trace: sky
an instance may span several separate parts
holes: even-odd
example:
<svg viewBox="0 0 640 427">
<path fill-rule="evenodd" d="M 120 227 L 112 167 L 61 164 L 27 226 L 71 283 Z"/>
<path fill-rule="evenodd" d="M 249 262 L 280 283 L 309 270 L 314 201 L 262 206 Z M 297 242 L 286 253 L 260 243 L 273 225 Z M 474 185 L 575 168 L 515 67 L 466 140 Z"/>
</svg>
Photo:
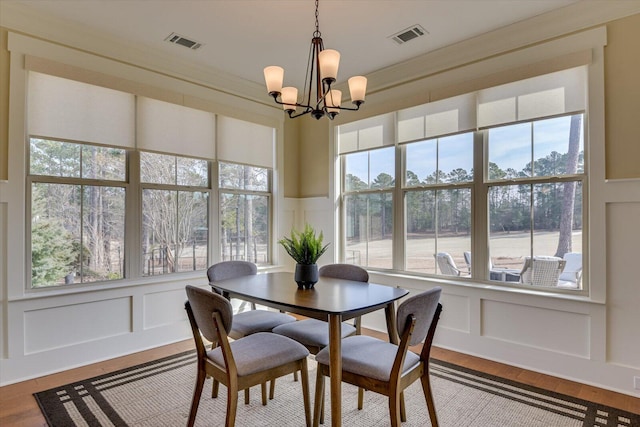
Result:
<svg viewBox="0 0 640 427">
<path fill-rule="evenodd" d="M 494 128 L 489 130 L 489 161 L 495 163 L 503 170 L 510 168 L 520 171 L 532 160 L 547 156 L 553 151 L 563 154 L 568 151 L 570 116 L 534 121 L 532 146 L 531 123 L 525 123 Z M 435 139 L 407 144 L 407 169 L 416 173 L 421 181 L 435 171 L 437 158 L 439 169 L 448 172 L 460 167 L 470 172 L 473 166 L 473 133 L 466 133 L 447 137 L 440 138 L 437 145 Z M 394 146 L 369 151 L 371 159 L 371 180 L 383 172 L 394 177 Z M 347 172 L 355 175 L 367 183 L 368 177 L 368 169 L 367 152 L 349 154 L 347 158 Z M 583 138 L 581 134 L 581 152 L 583 149 Z"/>
</svg>

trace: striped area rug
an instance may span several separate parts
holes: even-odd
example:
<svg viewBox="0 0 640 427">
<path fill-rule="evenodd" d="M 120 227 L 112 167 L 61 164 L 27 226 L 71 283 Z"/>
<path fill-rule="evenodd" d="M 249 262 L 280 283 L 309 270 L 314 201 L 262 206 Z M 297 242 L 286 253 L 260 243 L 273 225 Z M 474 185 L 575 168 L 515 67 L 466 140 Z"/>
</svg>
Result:
<svg viewBox="0 0 640 427">
<path fill-rule="evenodd" d="M 112 373 L 34 394 L 49 425 L 53 427 L 84 426 L 186 426 L 195 378 L 195 352 L 186 352 Z M 439 422 L 442 427 L 455 426 L 493 427 L 514 426 L 540 427 L 595 426 L 640 427 L 640 415 L 492 376 L 433 359 L 431 365 L 432 385 Z M 240 426 L 305 426 L 300 384 L 288 376 L 277 380 L 275 399 L 262 407 L 259 388 L 252 388 L 250 403 L 246 406 L 240 396 L 236 424 Z M 351 427 L 386 426 L 390 424 L 386 398 L 371 392 L 366 392 L 364 410 L 357 410 L 357 388 L 343 383 L 343 425 Z M 225 388 L 221 385 L 219 398 L 210 398 L 211 379 L 206 382 L 199 409 L 196 426 L 224 426 L 226 405 Z M 405 391 L 407 422 L 402 426 L 431 426 L 419 380 Z M 315 376 L 315 362 L 310 361 L 310 388 L 313 395 Z M 326 425 L 330 425 L 330 413 L 327 404 Z"/>
</svg>

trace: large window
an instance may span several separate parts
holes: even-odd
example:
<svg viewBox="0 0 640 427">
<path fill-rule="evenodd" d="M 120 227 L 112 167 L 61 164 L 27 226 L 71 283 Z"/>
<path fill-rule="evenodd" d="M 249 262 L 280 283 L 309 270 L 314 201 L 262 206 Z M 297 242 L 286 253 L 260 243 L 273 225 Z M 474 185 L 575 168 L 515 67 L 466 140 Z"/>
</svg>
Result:
<svg viewBox="0 0 640 427">
<path fill-rule="evenodd" d="M 126 153 L 123 149 L 99 147 L 46 139 L 32 138 L 30 142 L 30 157 L 29 178 L 31 193 L 31 279 L 32 287 L 39 287 L 120 279 L 124 277 L 125 195 L 127 190 L 126 173 Z"/>
<path fill-rule="evenodd" d="M 202 270 L 207 268 L 208 260 L 208 231 L 209 163 L 205 160 L 151 153 L 140 152 L 140 169 L 141 173 L 143 226 L 142 233 L 143 275 L 154 275 L 193 270 Z"/>
<path fill-rule="evenodd" d="M 216 115 L 210 112 L 112 89 L 30 71 L 28 79 L 28 207 L 31 217 L 26 257 L 31 260 L 31 288 L 93 283 L 205 270 L 212 263 L 225 259 L 246 259 L 263 265 L 271 262 L 272 192 L 271 178 L 275 163 L 275 130 L 271 127 Z M 212 242 L 210 237 L 219 235 L 221 240 Z"/>
<path fill-rule="evenodd" d="M 269 169 L 221 162 L 219 166 L 220 210 L 220 251 L 222 260 L 244 260 L 253 262 L 259 265 L 268 264 L 270 260 L 269 251 L 270 234 L 269 230 L 271 197 L 271 175 Z"/>
<path fill-rule="evenodd" d="M 443 100 L 396 112 L 392 121 L 387 115 L 337 127 L 342 182 L 343 261 L 373 268 L 395 269 L 416 274 L 459 277 L 463 279 L 499 282 L 509 285 L 553 287 L 559 289 L 582 289 L 584 192 L 587 184 L 584 132 L 585 125 L 586 67 L 578 67 Z M 381 133 L 370 132 L 378 122 L 390 129 Z M 394 141 L 375 136 L 381 134 L 395 135 Z M 395 171 L 401 171 L 403 180 L 394 180 Z"/>
</svg>

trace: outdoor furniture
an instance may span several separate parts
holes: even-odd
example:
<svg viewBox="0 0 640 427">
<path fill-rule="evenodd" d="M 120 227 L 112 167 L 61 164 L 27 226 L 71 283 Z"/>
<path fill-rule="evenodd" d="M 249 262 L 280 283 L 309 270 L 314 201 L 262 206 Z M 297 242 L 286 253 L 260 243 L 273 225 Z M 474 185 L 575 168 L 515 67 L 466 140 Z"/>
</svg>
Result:
<svg viewBox="0 0 640 427">
<path fill-rule="evenodd" d="M 449 253 L 445 252 L 440 252 L 435 255 L 436 259 L 437 265 L 442 275 L 456 276 L 460 276 L 462 272 L 460 269 L 458 269 L 453 259 Z"/>
<path fill-rule="evenodd" d="M 384 308 L 390 343 L 398 343 L 395 317 L 394 302 L 408 294 L 407 290 L 395 287 L 370 283 L 366 286 L 356 281 L 326 277 L 321 277 L 312 290 L 298 289 L 292 272 L 276 272 L 226 280 L 217 284 L 217 288 L 227 297 L 235 297 L 294 313 L 321 320 L 328 320 L 331 396 L 331 426 L 338 427 L 342 425 L 341 414 L 342 410 L 341 391 L 342 362 L 341 353 L 341 321 L 351 319 Z"/>
<path fill-rule="evenodd" d="M 288 338 L 269 333 L 259 332 L 231 342 L 228 335 L 233 321 L 233 310 L 229 301 L 219 294 L 192 286 L 187 286 L 186 291 L 188 300 L 185 305 L 196 346 L 197 356 L 197 377 L 188 422 L 189 427 L 194 425 L 205 378 L 210 376 L 227 387 L 227 406 L 225 427 L 231 427 L 235 425 L 238 392 L 261 383 L 263 391 L 263 405 L 266 405 L 266 382 L 288 374 L 300 371 L 306 425 L 310 426 L 310 404 L 309 400 L 307 359 L 309 352 L 304 346 Z M 201 336 L 212 342 L 217 342 L 219 346 L 207 352 Z"/>
<path fill-rule="evenodd" d="M 490 280 L 508 282 L 520 282 L 520 269 L 514 269 L 499 267 L 495 267 L 492 262 L 491 258 L 489 258 L 489 264 Z M 465 251 L 463 254 L 468 270 L 471 275 L 471 252 Z"/>
<path fill-rule="evenodd" d="M 550 287 L 558 285 L 558 279 L 564 268 L 566 261 L 559 257 L 545 256 L 535 256 L 534 258 L 526 257 L 524 265 L 520 275 L 522 283 L 537 286 Z"/>
<path fill-rule="evenodd" d="M 582 275 L 582 253 L 569 252 L 564 254 L 563 258 L 566 262 L 565 266 L 559 277 L 558 287 L 575 289 L 579 288 Z"/>
<path fill-rule="evenodd" d="M 429 378 L 429 354 L 442 307 L 440 303 L 441 288 L 437 287 L 430 290 L 408 298 L 397 309 L 397 332 L 402 337 L 399 344 L 390 343 L 372 337 L 359 335 L 346 338 L 342 342 L 342 381 L 388 396 L 391 425 L 397 427 L 406 419 L 403 391 L 416 380 L 421 380 L 432 426 L 437 427 L 438 423 Z M 324 396 L 324 377 L 330 375 L 330 367 L 333 362 L 330 356 L 331 345 L 317 353 L 316 359 L 318 363 L 314 409 L 314 427 L 319 425 Z M 409 346 L 416 345 L 425 340 L 420 356 L 408 350 Z"/>
</svg>

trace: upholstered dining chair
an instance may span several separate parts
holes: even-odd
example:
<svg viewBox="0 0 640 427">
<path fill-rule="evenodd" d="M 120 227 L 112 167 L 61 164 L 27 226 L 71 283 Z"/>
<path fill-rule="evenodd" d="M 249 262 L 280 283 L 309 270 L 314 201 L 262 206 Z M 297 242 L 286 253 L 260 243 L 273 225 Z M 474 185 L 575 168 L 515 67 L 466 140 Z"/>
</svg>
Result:
<svg viewBox="0 0 640 427">
<path fill-rule="evenodd" d="M 432 426 L 437 427 L 438 423 L 429 378 L 429 356 L 436 328 L 442 308 L 440 302 L 441 288 L 437 287 L 408 298 L 397 308 L 397 326 L 401 341 L 397 345 L 371 337 L 362 335 L 345 338 L 342 342 L 342 381 L 387 396 L 389 400 L 389 408 L 392 427 L 399 427 L 402 421 L 406 421 L 403 390 L 420 378 Z M 329 347 L 326 347 L 315 356 L 318 364 L 314 408 L 314 427 L 320 423 L 323 409 L 324 391 L 324 377 L 329 375 Z M 420 355 L 408 350 L 409 346 L 415 345 L 425 340 Z"/>
<path fill-rule="evenodd" d="M 185 306 L 195 341 L 197 354 L 197 377 L 188 420 L 189 427 L 194 425 L 205 378 L 210 376 L 227 387 L 227 406 L 225 426 L 230 427 L 235 425 L 238 392 L 261 383 L 263 391 L 263 405 L 266 405 L 265 394 L 266 382 L 288 374 L 300 371 L 306 425 L 311 426 L 307 362 L 308 350 L 302 345 L 286 337 L 264 332 L 258 332 L 230 342 L 229 337 L 234 316 L 230 302 L 219 294 L 188 285 L 186 291 L 188 299 Z M 201 336 L 212 342 L 217 342 L 219 346 L 207 351 Z"/>
<path fill-rule="evenodd" d="M 316 354 L 323 348 L 329 344 L 328 322 L 315 319 L 305 319 L 292 323 L 288 323 L 275 327 L 272 331 L 277 334 L 283 335 L 293 339 L 301 343 L 307 347 L 312 354 Z M 368 283 L 369 277 L 368 272 L 363 268 L 359 266 L 350 264 L 331 264 L 320 267 L 318 276 L 335 278 L 361 282 L 365 285 Z M 342 338 L 359 333 L 361 321 L 359 317 L 354 320 L 354 326 L 346 322 L 342 322 L 341 329 Z"/>
<path fill-rule="evenodd" d="M 238 313 L 234 316 L 232 327 L 228 334 L 231 339 L 238 339 L 259 332 L 270 332 L 274 327 L 288 323 L 296 322 L 296 318 L 287 314 L 266 310 L 258 310 L 252 302 L 251 310 Z M 217 263 L 209 267 L 207 271 L 209 282 L 214 292 L 218 292 L 214 284 L 218 281 L 257 274 L 257 266 L 251 262 L 237 260 L 239 261 L 225 261 Z M 212 397 L 217 397 L 218 387 L 218 382 L 214 380 L 212 391 Z M 249 389 L 245 389 L 245 403 L 249 403 L 250 396 Z M 274 383 L 271 386 L 270 398 L 273 398 Z"/>
</svg>

